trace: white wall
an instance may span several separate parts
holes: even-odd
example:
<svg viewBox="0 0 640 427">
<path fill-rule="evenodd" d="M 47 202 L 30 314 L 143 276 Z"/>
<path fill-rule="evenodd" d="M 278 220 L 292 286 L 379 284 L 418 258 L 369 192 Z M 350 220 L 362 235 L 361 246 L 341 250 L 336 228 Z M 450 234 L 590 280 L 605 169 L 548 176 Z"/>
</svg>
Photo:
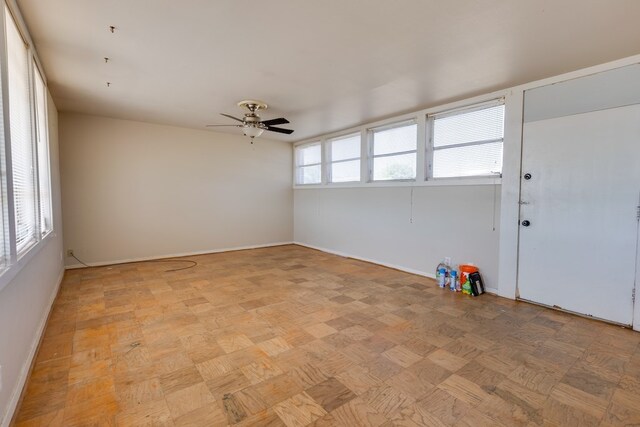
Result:
<svg viewBox="0 0 640 427">
<path fill-rule="evenodd" d="M 104 263 L 272 244 L 292 241 L 291 144 L 259 138 L 252 145 L 243 135 L 234 135 L 78 114 L 60 113 L 60 149 L 63 195 L 63 220 L 65 228 L 65 249 L 73 249 L 76 256 L 88 263 Z M 78 264 L 74 259 L 66 258 L 67 265 Z"/>
<path fill-rule="evenodd" d="M 496 291 L 498 270 L 498 245 L 499 229 L 500 185 L 437 186 L 370 187 L 297 189 L 294 192 L 294 241 L 324 250 L 388 265 L 425 275 L 434 276 L 436 265 L 446 256 L 450 256 L 455 264 L 472 262 L 480 267 L 486 285 Z M 413 187 L 413 205 L 410 199 Z"/>
<path fill-rule="evenodd" d="M 327 251 L 388 265 L 420 274 L 433 275 L 436 264 L 445 256 L 452 256 L 454 263 L 473 262 L 478 265 L 489 288 L 501 296 L 513 299 L 517 297 L 520 176 L 521 172 L 523 95 L 525 90 L 576 78 L 640 62 L 640 54 L 611 62 L 484 95 L 387 119 L 391 122 L 460 107 L 500 97 L 505 97 L 505 131 L 503 151 L 503 172 L 496 199 L 496 230 L 488 234 L 485 221 L 489 211 L 493 212 L 493 186 L 441 185 L 437 182 L 424 183 L 424 170 L 418 167 L 414 198 L 414 224 L 407 224 L 409 183 L 397 183 L 388 187 L 366 183 L 355 184 L 342 188 L 335 184 L 294 189 L 294 241 Z M 468 197 L 475 205 L 473 214 L 451 208 L 444 212 L 437 205 L 437 199 L 449 206 L 454 206 L 454 200 Z M 423 122 L 418 120 L 418 164 L 423 164 L 424 135 L 419 128 Z M 324 136 L 329 137 L 380 125 L 386 121 L 365 125 Z M 442 239 L 451 229 L 456 239 L 443 244 Z M 636 305 L 636 320 L 640 315 L 640 305 Z M 422 215 L 421 224 L 415 224 L 417 215 Z"/>
<path fill-rule="evenodd" d="M 0 392 L 0 425 L 7 425 L 12 415 L 23 387 L 28 371 L 53 300 L 55 296 L 64 271 L 62 260 L 62 231 L 58 150 L 58 121 L 56 108 L 49 97 L 49 136 L 50 142 L 54 230 L 42 243 L 34 254 L 12 280 L 0 292 L 0 365 L 2 365 L 2 388 Z"/>
</svg>

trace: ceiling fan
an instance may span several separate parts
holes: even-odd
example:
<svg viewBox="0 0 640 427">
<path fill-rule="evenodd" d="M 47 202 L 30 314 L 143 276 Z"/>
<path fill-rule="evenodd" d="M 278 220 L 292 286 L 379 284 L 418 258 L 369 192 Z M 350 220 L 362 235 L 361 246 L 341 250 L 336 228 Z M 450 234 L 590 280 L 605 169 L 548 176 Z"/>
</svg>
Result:
<svg viewBox="0 0 640 427">
<path fill-rule="evenodd" d="M 221 127 L 230 126 L 242 128 L 243 134 L 251 138 L 252 144 L 254 138 L 260 136 L 265 130 L 285 134 L 290 134 L 294 132 L 292 129 L 286 129 L 273 126 L 290 123 L 286 118 L 279 118 L 268 120 L 261 120 L 258 111 L 267 109 L 268 105 L 262 101 L 254 100 L 244 100 L 236 104 L 241 108 L 248 110 L 242 119 L 223 113 L 220 114 L 241 123 L 236 125 L 207 125 L 207 127 Z"/>
</svg>

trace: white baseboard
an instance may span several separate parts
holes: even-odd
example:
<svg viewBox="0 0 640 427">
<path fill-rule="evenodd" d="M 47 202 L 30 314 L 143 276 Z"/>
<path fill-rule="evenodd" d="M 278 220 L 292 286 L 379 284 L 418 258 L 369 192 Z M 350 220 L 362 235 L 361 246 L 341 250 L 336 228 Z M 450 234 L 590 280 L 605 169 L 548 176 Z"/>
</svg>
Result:
<svg viewBox="0 0 640 427">
<path fill-rule="evenodd" d="M 171 254 L 156 255 L 147 257 L 113 260 L 109 261 L 89 262 L 86 264 L 91 267 L 97 267 L 118 264 L 122 264 L 170 258 L 186 257 L 191 256 L 202 255 L 226 252 L 273 247 L 294 244 L 291 240 L 286 242 L 279 242 L 256 245 L 234 247 L 217 249 L 213 249 L 200 251 Z M 84 268 L 87 266 L 80 264 L 73 264 L 71 265 L 65 266 L 65 269 L 71 269 Z"/>
<path fill-rule="evenodd" d="M 57 283 L 51 295 L 47 310 L 45 310 L 39 324 L 28 354 L 24 362 L 17 381 L 15 385 L 4 416 L 0 422 L 0 427 L 7 427 L 10 425 L 30 373 L 31 367 L 45 329 L 49 316 L 63 279 L 65 270 L 62 269 L 58 278 Z"/>
<path fill-rule="evenodd" d="M 305 247 L 340 256 L 348 258 L 351 258 L 391 268 L 401 271 L 433 279 L 436 278 L 435 274 L 402 266 L 381 261 L 349 254 L 342 252 L 303 243 L 294 241 L 293 244 Z M 497 295 L 497 290 L 492 288 L 486 288 L 484 292 Z"/>
<path fill-rule="evenodd" d="M 351 258 L 391 268 L 405 272 L 417 275 L 434 279 L 436 278 L 434 274 L 423 271 L 410 268 L 403 266 L 388 263 L 381 261 L 349 254 L 342 252 L 329 249 L 308 244 L 299 242 L 294 242 L 294 244 L 306 247 L 328 253 L 348 258 Z"/>
</svg>

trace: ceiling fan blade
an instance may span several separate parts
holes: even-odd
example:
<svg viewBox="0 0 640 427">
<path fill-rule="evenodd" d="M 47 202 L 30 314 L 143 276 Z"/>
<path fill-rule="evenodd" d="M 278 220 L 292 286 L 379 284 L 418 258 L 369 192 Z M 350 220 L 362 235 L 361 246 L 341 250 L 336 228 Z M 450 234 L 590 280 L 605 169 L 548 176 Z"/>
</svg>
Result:
<svg viewBox="0 0 640 427">
<path fill-rule="evenodd" d="M 243 127 L 240 125 L 206 125 L 206 127 Z"/>
<path fill-rule="evenodd" d="M 275 119 L 274 119 L 262 121 L 262 125 L 263 124 L 267 126 L 276 125 L 286 124 L 290 123 L 287 119 L 283 118 L 277 118 Z"/>
<path fill-rule="evenodd" d="M 286 129 L 274 127 L 267 126 L 265 130 L 269 131 L 286 134 L 291 134 L 295 131 L 291 129 Z"/>
<path fill-rule="evenodd" d="M 224 116 L 240 122 L 243 122 L 243 120 L 227 114 L 222 113 L 220 114 Z"/>
</svg>

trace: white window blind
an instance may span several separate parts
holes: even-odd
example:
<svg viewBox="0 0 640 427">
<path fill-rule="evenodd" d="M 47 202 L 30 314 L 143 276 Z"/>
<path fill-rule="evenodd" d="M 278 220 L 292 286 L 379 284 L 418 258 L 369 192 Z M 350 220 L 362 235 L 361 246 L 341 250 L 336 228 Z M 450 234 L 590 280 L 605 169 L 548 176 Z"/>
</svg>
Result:
<svg viewBox="0 0 640 427">
<path fill-rule="evenodd" d="M 361 143 L 361 137 L 359 133 L 332 139 L 328 141 L 328 147 L 330 160 L 329 177 L 330 182 L 336 183 L 339 182 L 355 182 L 361 180 L 360 173 Z"/>
<path fill-rule="evenodd" d="M 34 157 L 34 148 L 32 136 L 30 92 L 29 77 L 30 77 L 28 49 L 17 27 L 9 10 L 5 7 L 5 14 L 6 40 L 8 63 L 9 103 L 11 158 L 13 177 L 13 189 L 16 230 L 16 250 L 19 255 L 25 252 L 30 246 L 36 242 L 36 199 Z"/>
<path fill-rule="evenodd" d="M 43 235 L 52 229 L 51 199 L 50 184 L 49 149 L 47 111 L 47 96 L 44 81 L 40 72 L 34 64 L 33 68 L 35 92 L 36 110 L 36 141 L 38 164 L 38 184 L 39 204 L 40 234 Z"/>
<path fill-rule="evenodd" d="M 296 166 L 296 180 L 297 184 L 317 184 L 321 183 L 322 175 L 322 152 L 320 142 L 317 142 L 301 146 L 295 148 Z"/>
<path fill-rule="evenodd" d="M 415 179 L 416 175 L 417 149 L 417 124 L 413 121 L 371 130 L 372 136 L 372 178 L 375 181 L 390 180 L 410 180 Z"/>
<path fill-rule="evenodd" d="M 5 142 L 4 138 L 5 136 L 4 120 L 0 119 L 0 162 L 2 162 L 0 176 L 0 270 L 4 270 L 8 266 L 10 249 L 8 245 L 9 240 L 8 231 L 8 227 L 6 223 L 5 208 L 7 204 L 6 198 L 6 194 L 3 183 L 5 182 L 6 178 L 4 165 L 6 160 L 4 152 Z M 4 105 L 2 95 L 4 89 L 0 83 L 0 111 L 4 111 Z"/>
<path fill-rule="evenodd" d="M 433 155 L 433 178 L 441 178 L 500 175 L 502 171 L 502 152 L 504 132 L 504 104 L 495 102 L 489 105 L 478 106 L 460 111 L 440 114 L 431 117 L 432 125 Z"/>
</svg>

